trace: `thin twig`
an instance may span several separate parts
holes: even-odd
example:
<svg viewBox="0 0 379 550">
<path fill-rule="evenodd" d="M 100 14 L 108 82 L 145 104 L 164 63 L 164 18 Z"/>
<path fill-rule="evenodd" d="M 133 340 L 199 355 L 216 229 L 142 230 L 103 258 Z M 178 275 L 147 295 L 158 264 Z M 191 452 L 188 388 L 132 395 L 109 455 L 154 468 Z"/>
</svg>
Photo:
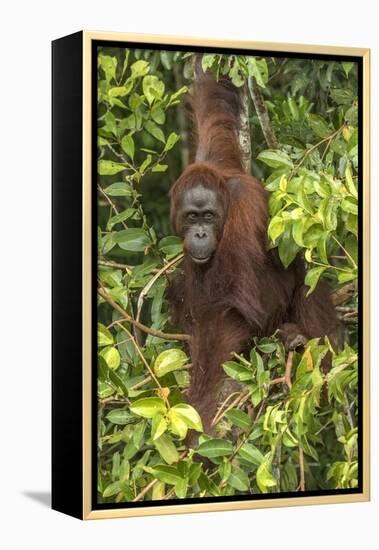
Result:
<svg viewBox="0 0 379 550">
<path fill-rule="evenodd" d="M 150 366 L 146 360 L 136 340 L 132 334 L 130 332 L 122 323 L 120 320 L 117 324 L 122 330 L 128 334 L 136 350 L 148 371 L 151 377 L 154 381 L 159 389 L 163 398 L 163 389 L 158 379 L 154 373 Z"/>
<path fill-rule="evenodd" d="M 280 377 L 270 380 L 269 384 L 272 385 L 281 384 L 286 382 L 284 381 L 286 381 L 284 376 Z"/>
<path fill-rule="evenodd" d="M 246 391 L 244 391 L 239 394 L 236 399 L 234 399 L 230 406 L 226 408 L 222 414 L 218 412 L 215 416 L 212 421 L 211 426 L 213 426 L 219 422 L 227 412 L 233 408 L 246 396 Z M 249 391 L 248 393 L 247 395 L 249 395 Z"/>
<path fill-rule="evenodd" d="M 149 484 L 144 487 L 138 495 L 134 498 L 132 502 L 137 502 L 141 500 L 142 500 L 145 495 L 155 484 L 158 480 L 159 479 L 153 479 Z"/>
<path fill-rule="evenodd" d="M 303 450 L 299 445 L 299 457 L 300 477 L 300 481 L 298 489 L 303 492 L 305 491 L 305 481 L 304 462 L 304 454 Z"/>
<path fill-rule="evenodd" d="M 247 441 L 249 436 L 252 432 L 256 425 L 258 420 L 259 419 L 266 401 L 264 398 L 261 403 L 260 407 L 252 425 L 248 432 L 241 439 L 241 440 L 236 447 L 233 452 L 231 456 L 227 458 L 227 462 L 232 462 L 233 460 L 236 456 L 241 448 L 246 442 Z M 227 480 L 225 481 L 220 483 L 219 485 L 219 489 L 221 489 L 227 484 Z"/>
<path fill-rule="evenodd" d="M 240 395 L 241 392 L 239 392 L 235 391 L 235 392 L 230 393 L 222 403 L 221 403 L 216 412 L 215 418 L 219 415 L 222 410 L 230 400 L 233 396 L 238 395 L 236 394 Z"/>
<path fill-rule="evenodd" d="M 143 498 L 148 491 L 157 483 L 158 479 L 153 479 L 148 485 L 144 487 L 138 495 L 134 498 L 132 502 L 137 502 L 143 499 Z M 186 449 L 179 457 L 178 462 L 183 459 L 186 455 L 188 451 Z"/>
<path fill-rule="evenodd" d="M 332 237 L 334 240 L 343 251 L 351 262 L 354 268 L 357 268 L 357 264 L 349 253 L 343 246 L 339 241 L 333 234 Z"/>
<path fill-rule="evenodd" d="M 98 260 L 98 264 L 103 266 L 121 269 L 125 269 L 130 275 L 133 266 L 131 266 L 124 264 L 112 261 Z"/>
<path fill-rule="evenodd" d="M 297 165 L 295 165 L 288 177 L 288 180 L 290 180 L 296 171 L 299 169 L 311 152 L 317 148 L 324 143 L 330 141 L 336 137 L 343 129 L 346 125 L 344 123 L 340 128 L 331 134 L 312 146 L 308 149 L 307 149 Z"/>
<path fill-rule="evenodd" d="M 98 294 L 112 306 L 123 318 L 121 321 L 125 321 L 129 322 L 137 327 L 144 332 L 153 336 L 164 339 L 170 340 L 190 341 L 190 336 L 186 334 L 166 333 L 162 332 L 162 331 L 150 328 L 135 320 L 120 306 L 115 302 L 112 299 L 107 292 L 105 292 L 102 288 L 98 288 Z"/>
<path fill-rule="evenodd" d="M 105 198 L 112 208 L 116 214 L 117 215 L 119 215 L 119 212 L 117 208 L 113 202 L 110 198 L 101 187 L 99 184 L 97 187 L 100 192 Z M 128 228 L 124 221 L 121 221 L 122 224 L 125 229 L 129 229 Z"/>
<path fill-rule="evenodd" d="M 168 500 L 174 496 L 175 494 L 175 487 L 172 487 L 162 498 L 162 500 Z"/>
<path fill-rule="evenodd" d="M 289 351 L 289 352 L 286 364 L 284 379 L 284 381 L 290 390 L 292 388 L 291 375 L 293 360 L 293 351 Z"/>
<path fill-rule="evenodd" d="M 139 321 L 140 315 L 142 308 L 144 298 L 157 280 L 162 274 L 167 272 L 171 267 L 183 259 L 184 255 L 185 254 L 181 254 L 163 266 L 150 280 L 144 287 L 139 295 L 137 305 L 137 311 L 136 320 Z"/>
<path fill-rule="evenodd" d="M 112 145 L 108 142 L 107 145 L 114 155 L 121 160 L 122 160 L 123 163 L 127 165 L 128 169 L 130 169 L 136 172 L 136 170 L 134 166 L 130 164 L 130 163 L 125 155 L 116 151 Z"/>
</svg>

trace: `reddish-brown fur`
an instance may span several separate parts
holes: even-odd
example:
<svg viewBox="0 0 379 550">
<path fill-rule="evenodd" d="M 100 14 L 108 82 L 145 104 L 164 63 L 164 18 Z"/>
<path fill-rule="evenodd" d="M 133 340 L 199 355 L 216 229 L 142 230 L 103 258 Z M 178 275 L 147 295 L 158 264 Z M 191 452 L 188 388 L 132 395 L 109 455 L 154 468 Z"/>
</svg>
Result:
<svg viewBox="0 0 379 550">
<path fill-rule="evenodd" d="M 335 329 L 335 315 L 328 287 L 320 283 L 308 299 L 305 295 L 308 288 L 304 286 L 304 265 L 300 259 L 295 260 L 288 269 L 284 268 L 274 251 L 267 251 L 267 193 L 257 180 L 243 171 L 238 138 L 240 102 L 239 91 L 226 78 L 217 82 L 210 76 L 199 73 L 192 102 L 198 133 L 198 143 L 195 162 L 186 168 L 171 190 L 171 217 L 174 228 L 182 193 L 187 189 L 201 184 L 216 189 L 222 201 L 226 215 L 222 238 L 209 264 L 197 266 L 185 254 L 183 271 L 173 280 L 169 290 L 173 323 L 191 335 L 190 350 L 192 361 L 191 382 L 188 394 L 189 402 L 195 406 L 202 417 L 205 431 L 210 430 L 223 377 L 222 363 L 230 359 L 231 352 L 240 352 L 249 347 L 253 336 L 268 336 L 283 327 L 284 339 L 292 333 L 298 333 L 308 338 L 330 335 Z"/>
</svg>

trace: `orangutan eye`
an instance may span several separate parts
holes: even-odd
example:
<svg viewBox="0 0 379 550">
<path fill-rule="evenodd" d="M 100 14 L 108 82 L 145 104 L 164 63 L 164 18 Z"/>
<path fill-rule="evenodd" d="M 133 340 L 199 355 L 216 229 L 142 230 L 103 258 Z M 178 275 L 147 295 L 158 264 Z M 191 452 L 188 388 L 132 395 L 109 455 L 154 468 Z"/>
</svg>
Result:
<svg viewBox="0 0 379 550">
<path fill-rule="evenodd" d="M 197 214 L 193 212 L 191 212 L 187 214 L 187 221 L 192 222 L 196 222 L 197 220 Z"/>
<path fill-rule="evenodd" d="M 206 212 L 204 216 L 205 221 L 210 222 L 211 222 L 215 219 L 215 215 L 211 212 Z"/>
</svg>

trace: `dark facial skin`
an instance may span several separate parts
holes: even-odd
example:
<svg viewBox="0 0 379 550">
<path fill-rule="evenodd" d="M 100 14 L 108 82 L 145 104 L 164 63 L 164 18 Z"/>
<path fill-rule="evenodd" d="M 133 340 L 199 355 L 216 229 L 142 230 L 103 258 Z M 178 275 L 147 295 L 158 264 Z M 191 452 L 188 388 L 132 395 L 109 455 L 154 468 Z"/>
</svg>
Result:
<svg viewBox="0 0 379 550">
<path fill-rule="evenodd" d="M 216 249 L 221 236 L 224 220 L 224 214 L 222 204 L 215 190 L 199 185 L 184 192 L 182 198 L 177 217 L 177 233 L 182 237 L 184 244 L 184 249 L 195 264 L 207 264 L 211 258 Z"/>
</svg>

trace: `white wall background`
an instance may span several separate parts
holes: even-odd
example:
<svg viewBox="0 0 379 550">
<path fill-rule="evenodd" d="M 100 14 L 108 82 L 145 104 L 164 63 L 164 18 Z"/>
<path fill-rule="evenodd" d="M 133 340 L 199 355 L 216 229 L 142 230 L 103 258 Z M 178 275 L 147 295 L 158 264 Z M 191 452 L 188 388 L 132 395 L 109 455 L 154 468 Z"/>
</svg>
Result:
<svg viewBox="0 0 379 550">
<path fill-rule="evenodd" d="M 210 546 L 217 548 L 259 548 L 302 549 L 376 547 L 378 514 L 378 386 L 378 290 L 373 288 L 372 349 L 372 503 L 186 515 L 100 521 L 83 523 L 50 510 L 46 504 L 50 481 L 50 85 L 50 40 L 83 29 L 185 35 L 251 40 L 372 47 L 372 136 L 373 284 L 378 281 L 378 214 L 374 206 L 378 204 L 378 162 L 378 78 L 379 74 L 378 27 L 374 1 L 367 0 L 318 0 L 314 2 L 295 0 L 246 1 L 241 0 L 189 2 L 166 0 L 121 1 L 117 0 L 84 2 L 68 0 L 58 2 L 9 0 L 3 3 L 0 27 L 0 95 L 1 152 L 0 173 L 1 206 L 0 285 L 1 331 L 0 434 L 1 448 L 0 490 L 1 522 L 0 539 L 3 548 L 85 548 L 97 549 L 137 547 L 158 550 L 162 548 L 201 549 Z"/>
</svg>

